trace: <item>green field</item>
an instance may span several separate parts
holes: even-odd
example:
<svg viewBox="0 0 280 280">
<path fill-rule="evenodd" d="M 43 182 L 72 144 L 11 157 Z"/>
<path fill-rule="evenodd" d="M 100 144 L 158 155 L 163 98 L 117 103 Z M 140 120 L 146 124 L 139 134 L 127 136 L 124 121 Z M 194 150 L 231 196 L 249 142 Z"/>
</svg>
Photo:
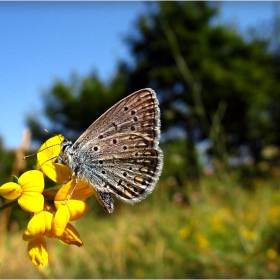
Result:
<svg viewBox="0 0 280 280">
<path fill-rule="evenodd" d="M 11 230 L 8 234 L 5 246 L 1 249 L 4 253 L 1 257 L 1 278 L 40 278 L 44 277 L 59 278 L 279 278 L 280 222 L 280 198 L 279 181 L 277 177 L 266 180 L 254 180 L 254 189 L 246 190 L 228 176 L 226 180 L 218 180 L 214 175 L 203 178 L 199 186 L 178 186 L 174 177 L 168 177 L 162 179 L 151 196 L 141 203 L 134 206 L 118 203 L 113 214 L 106 214 L 96 202 L 94 197 L 89 198 L 90 210 L 87 215 L 74 224 L 79 231 L 84 242 L 82 247 L 64 245 L 55 239 L 47 239 L 47 245 L 50 261 L 50 265 L 37 269 L 30 261 L 26 252 L 27 243 L 21 240 L 22 231 L 18 227 L 16 222 L 11 224 Z M 175 196 L 169 196 L 173 189 L 177 191 Z"/>
</svg>

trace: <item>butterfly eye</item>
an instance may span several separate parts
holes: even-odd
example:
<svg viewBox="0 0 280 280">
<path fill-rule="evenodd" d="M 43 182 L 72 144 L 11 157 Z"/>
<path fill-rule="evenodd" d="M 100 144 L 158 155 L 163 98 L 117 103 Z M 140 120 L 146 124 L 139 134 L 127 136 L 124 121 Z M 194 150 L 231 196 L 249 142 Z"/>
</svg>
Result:
<svg viewBox="0 0 280 280">
<path fill-rule="evenodd" d="M 62 152 L 65 152 L 67 148 L 68 147 L 72 145 L 72 142 L 65 139 L 61 144 L 61 148 Z"/>
</svg>

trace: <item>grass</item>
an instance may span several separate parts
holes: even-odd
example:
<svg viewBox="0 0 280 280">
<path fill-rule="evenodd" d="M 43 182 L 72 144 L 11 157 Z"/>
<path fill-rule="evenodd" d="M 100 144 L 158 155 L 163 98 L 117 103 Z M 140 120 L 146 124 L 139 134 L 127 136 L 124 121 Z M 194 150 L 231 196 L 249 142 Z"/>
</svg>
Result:
<svg viewBox="0 0 280 280">
<path fill-rule="evenodd" d="M 134 206 L 117 203 L 116 211 L 110 215 L 99 211 L 93 197 L 89 199 L 91 210 L 86 216 L 76 222 L 75 226 L 79 231 L 84 242 L 84 246 L 80 247 L 63 245 L 56 240 L 48 239 L 47 243 L 50 261 L 50 265 L 39 269 L 33 266 L 26 253 L 27 243 L 21 240 L 22 232 L 14 222 L 7 237 L 1 265 L 1 278 L 180 278 L 279 278 L 280 253 L 280 191 L 278 187 L 278 180 L 272 178 L 266 181 L 256 180 L 254 190 L 249 191 L 242 188 L 232 179 L 227 182 L 222 182 L 213 176 L 203 178 L 199 191 L 190 192 L 188 198 L 181 201 L 171 199 L 166 190 L 170 188 L 170 178 L 160 182 L 153 194 L 143 202 Z M 181 197 L 187 193 L 183 187 L 174 189 L 181 190 L 181 194 L 177 193 L 176 197 Z"/>
</svg>

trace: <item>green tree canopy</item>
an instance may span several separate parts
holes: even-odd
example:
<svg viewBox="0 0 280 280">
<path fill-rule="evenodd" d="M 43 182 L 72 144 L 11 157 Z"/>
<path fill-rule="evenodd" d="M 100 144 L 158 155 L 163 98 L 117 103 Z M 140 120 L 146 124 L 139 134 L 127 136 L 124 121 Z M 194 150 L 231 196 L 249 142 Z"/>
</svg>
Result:
<svg viewBox="0 0 280 280">
<path fill-rule="evenodd" d="M 271 117 L 269 113 L 268 97 L 273 95 L 275 80 L 271 66 L 271 56 L 267 50 L 267 42 L 256 40 L 248 42 L 234 30 L 223 26 L 214 26 L 210 23 L 218 13 L 217 9 L 207 2 L 177 2 L 158 2 L 156 8 L 149 14 L 141 16 L 136 23 L 136 35 L 129 36 L 127 41 L 135 61 L 135 65 L 131 66 L 124 63 L 120 67 L 127 75 L 126 83 L 131 91 L 148 85 L 156 90 L 160 98 L 163 114 L 163 128 L 166 132 L 172 127 L 181 127 L 189 138 L 196 142 L 209 137 L 211 123 L 221 107 L 220 120 L 225 131 L 226 137 L 231 144 L 238 146 L 242 144 L 249 145 L 254 155 L 255 144 L 271 130 Z M 182 61 L 187 65 L 185 69 L 179 66 Z"/>
<path fill-rule="evenodd" d="M 51 124 L 50 132 L 56 134 L 62 133 L 68 140 L 76 140 L 90 125 L 96 119 L 125 95 L 125 90 L 122 77 L 118 75 L 109 83 L 106 85 L 100 81 L 96 74 L 93 74 L 92 76 L 81 79 L 73 78 L 69 84 L 57 80 L 51 88 L 51 89 L 43 94 L 44 110 L 44 115 Z M 31 129 L 34 140 L 44 141 L 46 139 L 46 135 L 43 131 L 43 124 L 42 120 L 35 116 L 29 115 L 27 119 L 28 124 Z"/>
<path fill-rule="evenodd" d="M 57 81 L 44 96 L 44 113 L 53 126 L 49 129 L 54 133 L 62 133 L 69 139 L 75 139 L 96 119 L 111 106 L 126 95 L 142 88 L 151 87 L 158 93 L 162 114 L 162 126 L 166 139 L 173 139 L 181 135 L 185 136 L 187 148 L 186 159 L 190 176 L 197 177 L 198 165 L 195 144 L 209 137 L 217 148 L 216 155 L 224 142 L 229 147 L 234 147 L 231 152 L 236 152 L 241 145 L 246 145 L 257 160 L 263 145 L 279 142 L 280 137 L 275 134 L 277 123 L 279 119 L 278 83 L 274 56 L 268 50 L 268 42 L 258 39 L 248 40 L 229 27 L 211 24 L 218 14 L 218 9 L 210 2 L 175 2 L 154 2 L 148 5 L 148 12 L 140 16 L 136 22 L 135 30 L 126 40 L 134 60 L 133 65 L 123 61 L 119 62 L 118 71 L 113 79 L 106 84 L 101 82 L 96 75 L 78 81 L 74 79 L 70 84 Z M 33 138 L 42 140 L 42 122 L 33 116 L 27 119 L 33 133 Z"/>
</svg>

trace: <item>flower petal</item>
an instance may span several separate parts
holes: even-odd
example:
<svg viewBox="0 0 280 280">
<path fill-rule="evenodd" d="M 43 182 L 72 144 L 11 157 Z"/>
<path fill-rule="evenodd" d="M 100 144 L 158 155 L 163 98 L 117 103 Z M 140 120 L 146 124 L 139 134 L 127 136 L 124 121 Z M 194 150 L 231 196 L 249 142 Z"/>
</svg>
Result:
<svg viewBox="0 0 280 280">
<path fill-rule="evenodd" d="M 11 200 L 13 200 L 17 198 L 21 195 L 22 191 L 21 186 L 13 182 L 9 182 L 4 184 L 0 187 L 0 195 L 1 195 L 5 198 Z"/>
<path fill-rule="evenodd" d="M 46 243 L 44 237 L 38 237 L 28 242 L 28 253 L 29 257 L 33 263 L 34 264 L 37 266 L 42 266 L 40 265 L 48 264 L 48 255 L 46 247 Z"/>
<path fill-rule="evenodd" d="M 42 236 L 51 232 L 52 230 L 53 215 L 49 212 L 45 211 L 41 211 L 40 213 L 34 215 L 30 221 L 29 222 L 27 228 L 24 232 L 21 238 L 25 241 L 29 241 L 34 239 L 40 236 Z"/>
<path fill-rule="evenodd" d="M 54 163 L 57 157 L 61 152 L 60 145 L 64 138 L 62 135 L 57 135 L 47 140 L 40 148 L 37 154 L 37 158 L 38 164 L 43 173 L 48 177 L 55 182 L 60 183 L 67 181 L 69 178 L 69 168 L 63 165 L 58 163 Z"/>
<path fill-rule="evenodd" d="M 55 205 L 59 212 L 59 210 L 62 206 L 63 207 L 65 212 L 68 211 L 69 215 L 69 220 L 67 221 L 72 220 L 70 221 L 76 220 L 80 218 L 84 215 L 85 215 L 88 209 L 88 205 L 83 201 L 77 200 L 72 200 L 72 199 L 68 201 L 54 201 Z"/>
<path fill-rule="evenodd" d="M 69 168 L 67 166 L 57 163 L 52 163 L 51 161 L 45 160 L 47 161 L 44 161 L 43 165 L 39 165 L 42 171 L 48 178 L 57 183 L 62 183 L 69 180 L 70 174 Z"/>
<path fill-rule="evenodd" d="M 88 209 L 88 205 L 83 201 L 79 200 L 72 200 L 72 199 L 68 201 L 67 205 L 69 210 L 70 216 L 70 221 L 76 220 L 82 217 L 86 213 Z"/>
<path fill-rule="evenodd" d="M 72 180 L 60 188 L 60 189 L 57 193 L 55 199 L 55 201 L 64 201 L 70 198 L 71 199 L 76 199 L 81 200 L 85 199 L 89 197 L 95 193 L 95 190 L 86 183 L 80 180 L 78 180 L 78 184 L 71 198 L 70 196 L 71 192 L 75 186 L 76 183 L 74 179 L 72 179 Z"/>
<path fill-rule="evenodd" d="M 44 197 L 41 193 L 33 192 L 26 192 L 25 194 L 24 192 L 18 200 L 18 202 L 21 208 L 26 211 L 34 213 L 42 211 L 44 206 Z"/>
<path fill-rule="evenodd" d="M 59 237 L 59 240 L 63 243 L 69 245 L 74 245 L 79 246 L 79 247 L 83 245 L 83 243 L 78 232 L 75 228 L 74 226 L 69 223 L 68 223 L 61 237 Z"/>
<path fill-rule="evenodd" d="M 75 184 L 75 180 L 70 180 L 67 184 L 63 185 L 58 191 L 55 197 L 54 201 L 57 209 L 59 208 L 60 204 L 68 199 L 70 195 L 71 191 Z M 57 206 L 56 203 L 56 202 L 59 202 Z"/>
<path fill-rule="evenodd" d="M 82 200 L 83 200 L 91 196 L 96 193 L 95 189 L 85 182 L 78 180 L 78 184 L 71 198 L 71 199 Z"/>
<path fill-rule="evenodd" d="M 60 236 L 62 235 L 66 227 L 66 226 L 70 219 L 70 213 L 67 205 L 65 204 L 61 204 L 61 205 L 58 209 L 55 215 L 53 223 L 53 228 L 55 235 L 59 237 Z"/>
<path fill-rule="evenodd" d="M 44 177 L 42 172 L 37 170 L 31 170 L 24 173 L 19 177 L 18 182 L 18 183 L 22 188 L 23 193 L 26 192 L 35 192 L 42 193 L 44 189 Z"/>
</svg>

